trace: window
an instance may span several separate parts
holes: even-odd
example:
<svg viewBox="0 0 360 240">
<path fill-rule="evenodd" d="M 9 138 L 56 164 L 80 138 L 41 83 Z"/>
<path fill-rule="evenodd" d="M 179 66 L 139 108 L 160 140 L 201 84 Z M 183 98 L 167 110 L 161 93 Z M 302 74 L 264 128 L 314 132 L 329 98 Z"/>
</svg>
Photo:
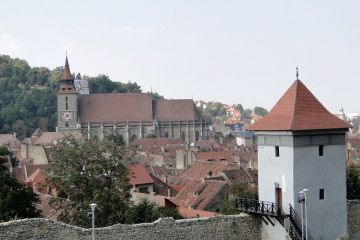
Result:
<svg viewBox="0 0 360 240">
<path fill-rule="evenodd" d="M 280 156 L 279 147 L 280 146 L 275 146 L 275 156 L 278 157 Z"/>
<path fill-rule="evenodd" d="M 324 152 L 324 146 L 323 145 L 319 145 L 319 156 L 323 156 Z"/>
<path fill-rule="evenodd" d="M 324 200 L 324 189 L 320 189 L 319 192 L 319 198 L 320 200 Z"/>
<path fill-rule="evenodd" d="M 65 124 L 65 127 L 69 127 L 69 125 L 67 121 Z"/>
<path fill-rule="evenodd" d="M 148 188 L 149 187 L 139 187 L 139 192 L 142 193 L 149 193 Z"/>
<path fill-rule="evenodd" d="M 65 100 L 66 110 L 68 110 L 68 97 L 65 97 Z"/>
</svg>

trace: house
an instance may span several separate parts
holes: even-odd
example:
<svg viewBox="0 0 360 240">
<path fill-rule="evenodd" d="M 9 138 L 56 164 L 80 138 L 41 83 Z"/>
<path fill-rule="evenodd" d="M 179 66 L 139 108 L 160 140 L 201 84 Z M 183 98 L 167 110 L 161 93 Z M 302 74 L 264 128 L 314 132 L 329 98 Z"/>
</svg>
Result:
<svg viewBox="0 0 360 240">
<path fill-rule="evenodd" d="M 130 173 L 130 183 L 132 187 L 132 191 L 136 192 L 145 193 L 150 193 L 154 192 L 154 180 L 146 170 L 145 167 L 139 164 L 138 164 L 127 166 Z"/>
</svg>

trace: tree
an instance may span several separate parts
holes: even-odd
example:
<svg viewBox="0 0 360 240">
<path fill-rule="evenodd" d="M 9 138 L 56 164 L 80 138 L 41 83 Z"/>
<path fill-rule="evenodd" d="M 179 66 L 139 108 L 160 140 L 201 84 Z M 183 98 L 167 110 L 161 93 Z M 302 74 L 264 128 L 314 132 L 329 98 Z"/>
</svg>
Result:
<svg viewBox="0 0 360 240">
<path fill-rule="evenodd" d="M 229 192 L 232 196 L 240 198 L 253 198 L 251 199 L 257 198 L 257 189 L 251 186 L 251 183 L 247 182 L 237 182 L 232 184 L 231 184 L 229 188 Z"/>
<path fill-rule="evenodd" d="M 139 203 L 133 206 L 130 211 L 127 223 L 130 224 L 134 224 L 148 222 L 152 222 L 160 218 L 168 217 L 172 217 L 175 219 L 182 219 L 183 217 L 178 213 L 176 209 L 171 209 L 159 206 L 145 198 L 142 198 Z"/>
<path fill-rule="evenodd" d="M 347 199 L 359 199 L 360 201 L 360 171 L 354 166 L 350 166 L 347 170 Z"/>
<path fill-rule="evenodd" d="M 56 189 L 58 193 L 58 197 L 53 200 L 52 205 L 62 212 L 58 219 L 67 223 L 85 227 L 91 227 L 87 217 L 90 202 L 97 203 L 96 214 L 96 226 L 108 226 L 117 223 L 123 223 L 127 220 L 129 208 L 130 195 L 129 172 L 122 163 L 125 160 L 134 153 L 131 149 L 116 145 L 115 143 L 107 141 L 77 141 L 73 138 L 68 137 L 52 149 L 52 153 L 53 161 L 48 172 L 50 182 Z"/>
<path fill-rule="evenodd" d="M 246 119 L 250 119 L 253 112 L 251 109 L 248 108 L 244 110 L 242 114 L 243 114 L 243 118 Z"/>
<path fill-rule="evenodd" d="M 232 200 L 227 200 L 223 201 L 220 203 L 219 212 L 224 215 L 234 215 L 239 214 L 239 209 L 238 211 L 235 207 L 235 199 L 230 199 Z"/>
<path fill-rule="evenodd" d="M 40 211 L 36 209 L 35 205 L 39 202 L 37 195 L 33 192 L 31 188 L 24 186 L 18 182 L 16 178 L 11 175 L 8 168 L 4 165 L 8 163 L 7 157 L 11 156 L 6 147 L 2 146 L 0 149 L 0 221 L 8 221 L 14 219 L 25 218 L 40 217 Z"/>
<path fill-rule="evenodd" d="M 239 112 L 240 110 L 241 115 L 244 111 L 244 109 L 242 105 L 241 104 L 237 104 L 233 106 L 235 107 L 234 108 L 238 110 Z"/>
<path fill-rule="evenodd" d="M 261 116 L 265 116 L 268 112 L 267 109 L 266 109 L 262 107 L 256 106 L 254 109 L 254 113 L 257 115 Z"/>
</svg>

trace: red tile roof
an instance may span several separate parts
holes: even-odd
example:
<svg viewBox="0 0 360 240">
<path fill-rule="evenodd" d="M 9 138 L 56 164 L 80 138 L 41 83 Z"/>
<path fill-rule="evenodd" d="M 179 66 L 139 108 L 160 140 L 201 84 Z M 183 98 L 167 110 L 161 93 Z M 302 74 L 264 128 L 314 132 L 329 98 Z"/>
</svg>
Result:
<svg viewBox="0 0 360 240">
<path fill-rule="evenodd" d="M 179 184 L 186 182 L 190 180 L 195 180 L 204 178 L 208 176 L 209 172 L 211 172 L 211 175 L 214 177 L 219 175 L 219 173 L 225 170 L 235 169 L 239 169 L 241 167 L 237 164 L 231 164 L 226 162 L 216 161 L 209 161 L 211 162 L 203 161 L 197 161 L 194 163 L 177 177 L 177 182 L 175 183 L 181 183 Z"/>
<path fill-rule="evenodd" d="M 261 131 L 299 131 L 314 130 L 337 129 L 347 129 L 352 126 L 341 120 L 332 114 L 323 106 L 303 83 L 299 80 L 295 80 L 295 81 L 266 116 L 255 123 L 248 127 L 248 130 Z"/>
<path fill-rule="evenodd" d="M 72 74 L 71 73 L 69 65 L 67 56 L 66 55 L 65 65 L 62 73 L 61 80 L 74 80 L 74 78 Z"/>
<path fill-rule="evenodd" d="M 230 151 L 210 151 L 208 152 L 199 152 L 195 153 L 195 156 L 196 160 L 209 161 L 219 161 L 221 160 L 234 162 L 234 157 Z"/>
<path fill-rule="evenodd" d="M 196 120 L 199 118 L 198 117 L 195 110 L 195 106 L 192 99 L 180 99 L 178 100 L 157 100 L 156 103 L 156 111 L 155 118 L 159 121 L 191 121 Z"/>
<path fill-rule="evenodd" d="M 170 200 L 180 207 L 200 209 L 201 210 L 205 209 L 210 202 L 211 202 L 218 192 L 228 185 L 226 181 L 210 180 L 206 180 L 204 181 L 202 179 L 189 181 L 179 193 L 173 198 Z"/>
<path fill-rule="evenodd" d="M 132 186 L 146 184 L 153 184 L 154 182 L 153 180 L 149 174 L 146 170 L 144 166 L 137 164 L 136 165 L 132 165 L 128 166 L 128 170 L 130 171 L 131 177 L 130 179 L 130 183 Z"/>
<path fill-rule="evenodd" d="M 145 121 L 152 122 L 153 118 L 152 107 L 152 99 L 150 94 L 138 93 L 113 93 L 109 94 L 98 94 L 80 95 L 78 99 L 80 108 L 80 114 L 79 118 L 81 123 L 92 122 L 105 122 L 128 121 Z"/>
<path fill-rule="evenodd" d="M 178 207 L 178 212 L 185 218 L 189 219 L 190 218 L 201 218 L 212 217 L 217 215 L 217 213 L 208 211 L 200 210 L 196 209 L 192 209 L 181 207 L 179 209 Z"/>
</svg>

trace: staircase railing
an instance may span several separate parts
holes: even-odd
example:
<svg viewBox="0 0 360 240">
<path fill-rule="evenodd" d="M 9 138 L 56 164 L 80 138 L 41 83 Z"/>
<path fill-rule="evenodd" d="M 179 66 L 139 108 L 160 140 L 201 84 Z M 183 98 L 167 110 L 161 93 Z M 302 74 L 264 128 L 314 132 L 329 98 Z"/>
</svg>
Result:
<svg viewBox="0 0 360 240">
<path fill-rule="evenodd" d="M 302 233 L 301 233 L 303 228 L 303 234 L 306 234 L 307 232 L 307 238 L 305 235 L 304 239 L 307 240 L 313 240 L 313 238 L 310 233 L 306 231 L 306 226 L 301 224 L 301 219 L 297 214 L 295 210 L 292 206 L 293 205 L 289 204 L 290 206 L 290 227 L 289 232 L 291 237 L 293 236 L 295 237 L 291 239 L 301 239 Z"/>
</svg>

